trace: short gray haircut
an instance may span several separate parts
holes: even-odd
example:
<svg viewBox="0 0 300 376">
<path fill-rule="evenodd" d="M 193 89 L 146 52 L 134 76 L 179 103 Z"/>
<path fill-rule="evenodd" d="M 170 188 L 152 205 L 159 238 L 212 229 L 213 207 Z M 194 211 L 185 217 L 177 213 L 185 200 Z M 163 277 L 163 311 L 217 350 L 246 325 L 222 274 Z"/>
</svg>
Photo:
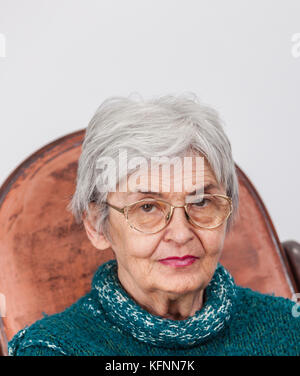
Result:
<svg viewBox="0 0 300 376">
<path fill-rule="evenodd" d="M 224 186 L 227 195 L 232 198 L 233 211 L 227 222 L 226 232 L 230 229 L 237 215 L 239 199 L 238 182 L 235 165 L 232 155 L 231 145 L 223 129 L 223 123 L 216 110 L 209 106 L 201 103 L 195 94 L 189 93 L 180 95 L 168 95 L 146 100 L 139 96 L 119 97 L 111 97 L 107 99 L 99 106 L 87 127 L 78 164 L 76 190 L 68 206 L 78 223 L 82 222 L 84 213 L 90 215 L 90 203 L 95 201 L 97 209 L 97 219 L 95 225 L 96 231 L 102 231 L 109 239 L 108 218 L 108 207 L 104 204 L 109 192 L 100 190 L 101 177 L 97 171 L 97 159 L 105 157 L 109 157 L 117 161 L 120 149 L 126 149 L 128 158 L 142 157 L 148 160 L 154 155 L 173 157 L 182 156 L 190 150 L 195 150 L 204 155 L 216 177 L 218 183 Z"/>
</svg>

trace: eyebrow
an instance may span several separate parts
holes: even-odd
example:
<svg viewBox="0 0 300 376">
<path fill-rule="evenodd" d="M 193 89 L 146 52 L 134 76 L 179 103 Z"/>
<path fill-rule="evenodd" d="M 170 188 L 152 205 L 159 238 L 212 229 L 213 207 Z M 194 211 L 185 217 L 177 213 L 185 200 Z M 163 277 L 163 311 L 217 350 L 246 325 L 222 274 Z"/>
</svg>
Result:
<svg viewBox="0 0 300 376">
<path fill-rule="evenodd" d="M 161 193 L 159 192 L 145 191 L 138 189 L 137 190 L 129 193 L 129 195 L 136 194 L 136 193 L 149 194 L 157 196 L 161 196 Z M 210 191 L 214 189 L 219 189 L 219 186 L 213 183 L 209 183 L 204 186 L 204 192 L 206 192 Z M 202 192 L 203 188 L 199 188 L 187 194 L 188 195 L 195 195 L 200 193 L 198 192 Z"/>
</svg>

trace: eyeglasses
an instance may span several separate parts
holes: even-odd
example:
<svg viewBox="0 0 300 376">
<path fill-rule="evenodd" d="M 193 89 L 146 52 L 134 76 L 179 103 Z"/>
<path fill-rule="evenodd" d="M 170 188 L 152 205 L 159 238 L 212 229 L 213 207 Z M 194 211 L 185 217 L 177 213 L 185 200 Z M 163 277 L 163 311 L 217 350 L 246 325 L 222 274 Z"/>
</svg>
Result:
<svg viewBox="0 0 300 376">
<path fill-rule="evenodd" d="M 107 205 L 123 214 L 130 227 L 142 233 L 154 234 L 164 229 L 171 220 L 175 208 L 184 208 L 187 220 L 196 227 L 210 229 L 218 227 L 225 222 L 232 212 L 232 201 L 230 197 L 219 194 L 203 194 L 194 201 L 181 206 L 175 206 L 164 200 L 160 199 L 155 199 L 149 198 L 143 199 L 121 208 L 106 202 Z"/>
</svg>

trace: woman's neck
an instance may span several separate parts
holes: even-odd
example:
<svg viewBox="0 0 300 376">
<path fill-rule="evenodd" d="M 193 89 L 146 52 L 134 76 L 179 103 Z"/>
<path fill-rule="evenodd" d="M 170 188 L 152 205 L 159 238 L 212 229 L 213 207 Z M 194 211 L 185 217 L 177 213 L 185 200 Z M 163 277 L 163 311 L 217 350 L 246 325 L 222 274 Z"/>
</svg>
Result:
<svg viewBox="0 0 300 376">
<path fill-rule="evenodd" d="M 127 272 L 124 276 L 124 274 L 119 272 L 118 277 L 121 284 L 124 289 L 138 305 L 150 313 L 154 315 L 173 320 L 184 320 L 194 315 L 196 311 L 200 310 L 203 305 L 204 290 L 200 289 L 182 294 L 176 294 L 157 290 L 145 291 L 139 288 Z"/>
</svg>

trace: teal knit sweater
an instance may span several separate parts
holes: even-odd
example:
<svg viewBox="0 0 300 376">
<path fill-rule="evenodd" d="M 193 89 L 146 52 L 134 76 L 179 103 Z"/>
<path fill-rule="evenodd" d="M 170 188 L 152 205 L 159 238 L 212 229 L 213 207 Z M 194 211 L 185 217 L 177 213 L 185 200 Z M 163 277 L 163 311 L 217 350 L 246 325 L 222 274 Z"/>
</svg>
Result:
<svg viewBox="0 0 300 376">
<path fill-rule="evenodd" d="M 205 298 L 203 306 L 193 316 L 183 320 L 166 319 L 152 314 L 142 308 L 129 296 L 120 283 L 117 274 L 117 260 L 110 260 L 99 267 L 93 279 L 91 291 L 64 311 L 44 318 L 18 332 L 9 343 L 9 355 L 69 355 L 73 356 L 90 355 L 113 355 L 159 356 L 164 355 L 192 356 L 203 355 L 300 355 L 300 317 L 292 314 L 293 302 L 288 299 L 266 295 L 236 285 L 232 277 L 223 266 L 219 264 L 210 283 L 205 290 Z"/>
</svg>

